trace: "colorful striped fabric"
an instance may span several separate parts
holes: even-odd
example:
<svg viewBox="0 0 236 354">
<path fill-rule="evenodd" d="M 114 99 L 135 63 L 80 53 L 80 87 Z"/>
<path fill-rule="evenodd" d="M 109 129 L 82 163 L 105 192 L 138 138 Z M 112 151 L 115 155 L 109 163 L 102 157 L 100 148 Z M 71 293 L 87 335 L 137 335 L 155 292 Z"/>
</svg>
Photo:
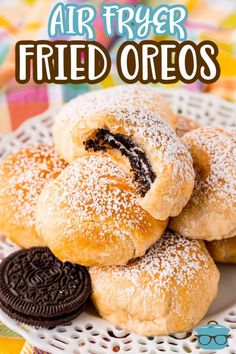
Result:
<svg viewBox="0 0 236 354">
<path fill-rule="evenodd" d="M 0 322 L 0 353 L 3 354 L 16 354 L 20 353 L 25 342 L 19 335 L 12 331 L 2 324 Z"/>
<path fill-rule="evenodd" d="M 14 0 L 10 2 L 5 0 L 0 6 L 0 85 L 1 89 L 0 100 L 0 135 L 16 128 L 25 120 L 34 115 L 41 113 L 46 109 L 60 104 L 83 92 L 93 89 L 110 86 L 120 83 L 115 67 L 106 80 L 98 85 L 39 85 L 32 82 L 26 85 L 19 85 L 14 80 L 14 43 L 20 39 L 29 39 L 47 38 L 46 24 L 50 10 L 56 0 Z M 190 40 L 197 41 L 211 39 L 217 43 L 220 49 L 219 58 L 221 69 L 221 78 L 214 84 L 206 86 L 198 82 L 188 86 L 190 90 L 211 92 L 232 100 L 236 100 L 236 0 L 164 0 L 157 3 L 181 3 L 187 6 L 189 10 L 189 17 L 187 22 L 188 36 Z M 114 59 L 118 46 L 123 38 L 107 38 L 104 33 L 101 19 L 98 15 L 95 23 L 97 36 L 97 40 L 112 50 L 111 54 Z M 110 0 L 88 1 L 100 8 L 101 4 Z M 135 4 L 140 1 L 131 1 L 121 0 L 115 2 Z M 141 2 L 151 5 L 156 6 L 157 2 L 153 0 Z M 86 1 L 75 0 L 64 0 L 65 2 L 84 3 Z M 168 87 L 185 86 L 179 83 Z"/>
<path fill-rule="evenodd" d="M 4 133 L 16 128 L 26 119 L 33 115 L 38 114 L 48 108 L 62 103 L 82 92 L 99 87 L 110 86 L 115 84 L 119 81 L 115 69 L 110 75 L 105 82 L 95 86 L 83 85 L 37 85 L 33 83 L 25 85 L 19 85 L 10 79 L 14 73 L 14 64 L 11 63 L 11 46 L 15 40 L 26 38 L 45 38 L 45 24 L 47 20 L 47 14 L 55 2 L 51 0 L 37 1 L 17 1 L 15 0 L 9 11 L 9 2 L 5 2 L 6 6 L 1 5 L 0 11 L 0 38 L 2 38 L 0 46 L 0 83 L 3 82 L 0 98 L 0 111 L 1 115 L 0 128 L 0 132 Z M 203 90 L 215 93 L 232 100 L 236 99 L 236 23 L 236 2 L 232 0 L 221 1 L 217 0 L 212 1 L 208 0 L 182 0 L 181 2 L 189 8 L 189 17 L 187 25 L 189 38 L 196 41 L 206 39 L 213 39 L 218 45 L 220 49 L 219 59 L 221 67 L 221 77 L 217 83 L 207 86 L 197 83 L 190 86 L 191 90 Z M 108 39 L 103 33 L 101 20 L 98 15 L 96 22 L 97 40 L 111 48 L 111 52 L 115 58 L 118 43 L 124 39 Z M 94 5 L 100 6 L 101 1 L 94 1 Z M 155 5 L 157 1 L 147 1 L 151 5 Z M 132 3 L 129 1 L 121 0 L 120 3 Z M 174 1 L 161 1 L 163 2 L 174 3 Z M 21 5 L 23 10 L 19 11 Z M 175 87 L 181 85 L 176 83 Z M 24 13 L 25 21 L 22 18 Z M 25 17 L 25 12 L 29 15 Z"/>
</svg>

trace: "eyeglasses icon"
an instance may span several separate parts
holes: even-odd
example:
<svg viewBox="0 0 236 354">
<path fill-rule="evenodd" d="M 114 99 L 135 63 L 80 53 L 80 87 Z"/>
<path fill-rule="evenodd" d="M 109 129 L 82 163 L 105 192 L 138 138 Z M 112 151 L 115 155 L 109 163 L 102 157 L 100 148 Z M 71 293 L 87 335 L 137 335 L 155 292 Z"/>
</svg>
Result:
<svg viewBox="0 0 236 354">
<path fill-rule="evenodd" d="M 197 328 L 196 331 L 197 343 L 200 347 L 202 349 L 206 349 L 206 350 L 210 349 L 219 350 L 224 348 L 228 346 L 228 340 L 231 336 L 230 335 L 230 329 L 227 327 L 223 325 L 219 324 L 215 321 L 210 321 L 205 326 Z"/>
<path fill-rule="evenodd" d="M 226 344 L 230 335 L 217 335 L 213 336 L 207 335 L 197 335 L 198 340 L 199 344 L 204 346 L 210 344 L 213 340 L 217 345 L 221 346 Z"/>
</svg>

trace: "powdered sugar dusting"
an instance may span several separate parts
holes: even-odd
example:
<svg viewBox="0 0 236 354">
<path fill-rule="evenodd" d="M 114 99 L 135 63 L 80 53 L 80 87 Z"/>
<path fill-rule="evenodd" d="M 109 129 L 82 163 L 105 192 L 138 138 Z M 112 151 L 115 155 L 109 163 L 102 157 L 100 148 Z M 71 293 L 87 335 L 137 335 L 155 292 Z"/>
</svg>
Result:
<svg viewBox="0 0 236 354">
<path fill-rule="evenodd" d="M 88 222 L 85 232 L 87 237 L 94 237 L 90 230 L 95 228 L 93 223 L 100 224 L 100 233 L 95 237 L 100 237 L 107 236 L 108 231 L 109 219 L 112 219 L 111 227 L 112 225 L 111 233 L 121 236 L 126 232 L 129 237 L 131 230 L 141 227 L 144 233 L 148 234 L 151 226 L 147 220 L 147 213 L 138 205 L 138 201 L 131 178 L 120 165 L 114 162 L 110 156 L 101 155 L 99 153 L 80 158 L 67 168 L 56 181 L 56 192 L 54 196 L 53 203 L 50 203 L 50 214 L 62 208 L 66 216 L 67 223 L 64 227 L 63 233 L 66 235 L 70 234 L 70 230 L 75 228 L 71 225 L 79 225 L 84 222 Z M 50 189 L 47 194 L 45 199 L 50 198 Z"/>
<path fill-rule="evenodd" d="M 198 202 L 198 196 L 203 197 L 209 201 L 214 202 L 219 202 L 219 198 L 221 201 L 221 207 L 231 208 L 235 208 L 236 204 L 236 130 L 210 127 L 202 127 L 185 135 L 182 140 L 186 147 L 191 151 L 197 150 L 199 155 L 198 159 L 203 158 L 195 167 L 196 169 L 196 180 L 193 194 L 190 201 L 193 204 Z"/>
<path fill-rule="evenodd" d="M 81 95 L 67 103 L 62 109 L 57 118 L 57 121 L 67 122 L 71 122 L 76 125 L 78 118 L 83 119 L 83 116 L 86 117 L 104 109 L 114 106 L 124 107 L 128 104 L 145 109 L 158 113 L 163 120 L 169 122 L 170 118 L 169 113 L 172 113 L 170 108 L 166 108 L 165 99 L 160 95 L 156 89 L 149 86 L 141 85 L 123 85 L 101 90 L 94 91 Z M 165 110 L 162 109 L 163 105 L 165 106 Z"/>
<path fill-rule="evenodd" d="M 197 276 L 198 272 L 208 268 L 210 258 L 206 250 L 204 251 L 202 243 L 196 240 L 189 240 L 182 237 L 167 230 L 161 239 L 154 244 L 146 253 L 143 257 L 132 260 L 125 266 L 116 266 L 99 268 L 95 267 L 91 268 L 92 275 L 98 272 L 99 276 L 96 279 L 96 287 L 101 288 L 105 276 L 106 279 L 106 274 L 111 273 L 114 280 L 116 277 L 124 279 L 123 281 L 127 280 L 132 283 L 127 289 L 128 293 L 132 292 L 135 288 L 140 288 L 140 296 L 143 292 L 144 297 L 148 295 L 152 296 L 155 292 L 158 297 L 164 296 L 169 291 L 175 294 L 175 289 L 179 286 L 186 286 L 191 287 L 191 280 Z M 145 282 L 143 278 L 145 276 Z"/>
<path fill-rule="evenodd" d="M 38 145 L 34 147 L 29 147 L 22 149 L 17 153 L 6 158 L 2 163 L 0 170 L 0 180 L 3 179 L 8 178 L 7 182 L 4 185 L 4 190 L 0 189 L 0 198 L 8 198 L 9 203 L 8 205 L 9 209 L 14 211 L 15 222 L 23 218 L 26 225 L 35 226 L 35 207 L 39 196 L 45 184 L 52 179 L 56 178 L 67 165 L 65 161 L 59 158 L 56 154 L 52 146 L 42 145 Z"/>
<path fill-rule="evenodd" d="M 171 110 L 155 88 L 147 87 L 143 85 L 132 85 L 130 86 L 119 86 L 114 88 L 92 92 L 78 97 L 67 104 L 62 109 L 57 118 L 55 128 L 59 132 L 69 126 L 66 138 L 71 139 L 71 131 L 76 128 L 78 122 L 91 118 L 99 121 L 99 117 L 103 120 L 102 118 L 109 114 L 114 116 L 114 120 L 117 124 L 113 124 L 111 132 L 124 134 L 133 140 L 135 139 L 143 141 L 143 148 L 146 154 L 158 179 L 158 173 L 162 174 L 160 170 L 155 171 L 154 160 L 159 158 L 163 164 L 163 169 L 167 166 L 172 165 L 173 171 L 173 176 L 176 180 L 176 191 L 185 180 L 193 182 L 193 173 L 191 156 L 185 148 L 180 142 L 173 129 L 166 123 L 172 114 Z M 109 129 L 107 127 L 101 126 L 101 128 Z M 122 133 L 121 128 L 124 130 Z"/>
<path fill-rule="evenodd" d="M 163 164 L 163 168 L 167 165 L 173 165 L 173 176 L 179 178 L 179 183 L 183 183 L 183 180 L 191 180 L 193 177 L 193 172 L 191 155 L 180 141 L 173 129 L 155 114 L 149 111 L 147 111 L 141 108 L 137 108 L 127 105 L 125 108 L 117 107 L 106 110 L 107 114 L 113 115 L 116 119 L 117 123 L 113 128 L 118 130 L 121 125 L 125 130 L 128 136 L 138 136 L 143 142 L 143 146 L 144 150 L 148 148 L 149 152 L 153 155 L 153 159 L 159 157 Z"/>
</svg>

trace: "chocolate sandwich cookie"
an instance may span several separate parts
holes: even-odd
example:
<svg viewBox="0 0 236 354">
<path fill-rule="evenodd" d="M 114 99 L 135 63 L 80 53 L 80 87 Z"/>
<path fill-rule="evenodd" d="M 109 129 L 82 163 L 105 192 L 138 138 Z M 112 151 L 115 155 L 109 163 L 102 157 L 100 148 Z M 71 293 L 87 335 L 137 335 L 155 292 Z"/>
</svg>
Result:
<svg viewBox="0 0 236 354">
<path fill-rule="evenodd" d="M 85 267 L 67 262 L 63 263 L 54 256 L 48 248 L 40 247 L 26 250 L 21 250 L 14 253 L 5 258 L 0 265 L 0 308 L 11 317 L 16 320 L 31 326 L 51 328 L 57 325 L 63 324 L 75 318 L 82 312 L 91 293 L 91 284 L 89 274 Z"/>
<path fill-rule="evenodd" d="M 128 158 L 133 174 L 134 180 L 137 184 L 139 194 L 144 198 L 145 195 L 151 187 L 151 184 L 156 180 L 156 175 L 153 171 L 150 163 L 143 149 L 136 144 L 128 137 L 124 135 L 120 134 L 112 134 L 109 130 L 103 129 L 99 129 L 95 136 L 94 140 L 90 139 L 85 142 L 85 146 L 86 150 L 101 151 L 106 151 L 110 148 L 111 149 L 118 149 L 120 153 Z"/>
</svg>

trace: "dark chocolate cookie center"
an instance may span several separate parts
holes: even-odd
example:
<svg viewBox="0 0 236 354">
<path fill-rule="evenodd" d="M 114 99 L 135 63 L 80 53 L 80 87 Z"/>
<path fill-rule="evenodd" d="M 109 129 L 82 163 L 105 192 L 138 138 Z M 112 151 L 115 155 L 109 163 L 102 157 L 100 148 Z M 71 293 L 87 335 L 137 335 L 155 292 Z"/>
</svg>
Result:
<svg viewBox="0 0 236 354">
<path fill-rule="evenodd" d="M 8 305 L 17 310 L 24 310 L 25 306 L 29 306 L 32 312 L 38 311 L 37 315 L 44 313 L 46 308 L 54 309 L 56 313 L 59 305 L 67 312 L 71 309 L 72 304 L 78 303 L 76 307 L 80 307 L 87 299 L 90 292 L 90 280 L 88 272 L 85 267 L 67 262 L 63 263 L 54 256 L 48 248 L 44 247 L 36 247 L 26 250 L 21 250 L 8 257 L 1 263 L 0 272 L 0 300 L 10 301 Z"/>
<path fill-rule="evenodd" d="M 152 183 L 155 181 L 156 176 L 152 169 L 150 164 L 144 151 L 138 146 L 128 137 L 121 134 L 112 134 L 109 130 L 105 129 L 99 129 L 96 134 L 94 139 L 90 139 L 85 142 L 85 146 L 86 150 L 101 151 L 106 151 L 110 148 L 119 150 L 122 155 L 126 156 L 129 160 L 130 165 L 134 175 L 134 180 L 137 184 L 139 193 L 143 198 L 150 188 Z"/>
</svg>

